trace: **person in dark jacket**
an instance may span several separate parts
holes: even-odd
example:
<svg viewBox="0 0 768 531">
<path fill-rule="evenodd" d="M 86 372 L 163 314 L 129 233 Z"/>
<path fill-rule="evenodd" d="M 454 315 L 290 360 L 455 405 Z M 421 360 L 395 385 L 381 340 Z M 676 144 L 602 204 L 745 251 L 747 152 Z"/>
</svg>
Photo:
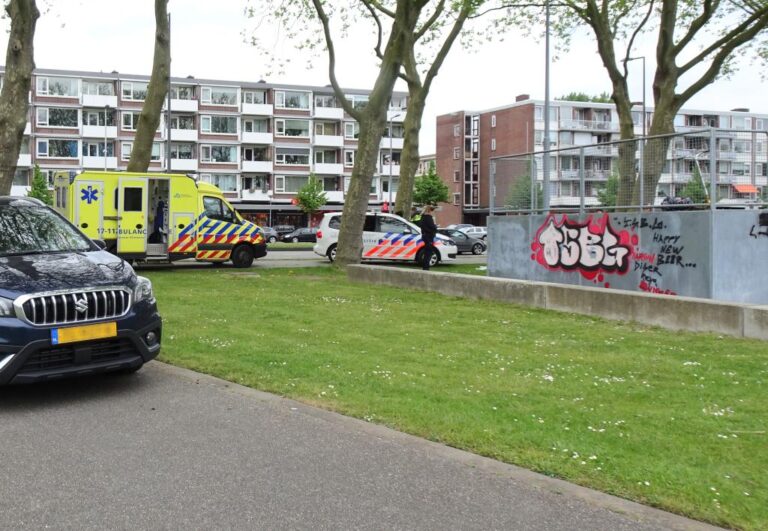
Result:
<svg viewBox="0 0 768 531">
<path fill-rule="evenodd" d="M 421 230 L 421 234 L 424 245 L 422 253 L 422 270 L 429 270 L 432 254 L 437 251 L 434 245 L 434 240 L 437 233 L 437 226 L 433 218 L 432 214 L 434 210 L 434 206 L 428 205 L 424 208 L 419 224 Z"/>
</svg>

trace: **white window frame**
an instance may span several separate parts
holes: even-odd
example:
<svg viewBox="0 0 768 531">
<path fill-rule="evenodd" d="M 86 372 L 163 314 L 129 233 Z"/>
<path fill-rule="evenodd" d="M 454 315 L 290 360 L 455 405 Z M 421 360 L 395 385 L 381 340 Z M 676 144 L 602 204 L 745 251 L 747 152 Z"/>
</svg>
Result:
<svg viewBox="0 0 768 531">
<path fill-rule="evenodd" d="M 212 104 L 212 88 L 210 87 L 201 87 L 201 102 L 203 103 Z"/>
<path fill-rule="evenodd" d="M 121 161 L 129 161 L 132 150 L 133 142 L 121 142 Z"/>
<path fill-rule="evenodd" d="M 36 110 L 36 125 L 41 126 L 48 126 L 49 120 L 49 115 L 48 108 L 44 107 L 38 107 Z M 45 114 L 44 120 L 41 120 L 41 113 Z"/>
<path fill-rule="evenodd" d="M 345 150 L 344 153 L 344 167 L 347 168 L 353 168 L 355 163 L 356 155 L 356 151 L 354 150 Z M 351 153 L 351 164 L 347 159 L 347 155 Z"/>
<path fill-rule="evenodd" d="M 129 112 L 123 111 L 121 118 L 121 130 L 126 131 L 137 131 L 139 113 Z M 130 115 L 131 119 L 131 128 L 125 128 L 125 117 Z"/>
<path fill-rule="evenodd" d="M 358 140 L 359 134 L 359 124 L 356 122 L 351 122 L 347 121 L 349 122 L 344 122 L 344 138 L 348 140 Z M 355 129 L 356 125 L 358 129 L 358 137 L 354 137 Z M 349 130 L 348 130 L 351 126 L 351 136 L 349 131 Z"/>
<path fill-rule="evenodd" d="M 496 123 L 497 123 L 496 119 L 496 115 L 494 114 L 492 114 L 491 117 L 491 127 L 494 128 L 496 127 Z"/>
<path fill-rule="evenodd" d="M 461 194 L 459 193 L 453 193 L 453 205 L 460 205 L 461 199 Z"/>
<path fill-rule="evenodd" d="M 496 140 L 497 139 L 493 138 L 491 140 L 491 151 L 495 151 L 496 149 Z"/>
<path fill-rule="evenodd" d="M 455 137 L 459 137 L 460 135 L 460 127 L 462 127 L 458 124 L 455 124 L 453 127 L 453 136 Z"/>
<path fill-rule="evenodd" d="M 454 160 L 458 160 L 460 157 L 460 148 L 458 147 L 454 147 L 453 150 L 453 158 Z"/>
<path fill-rule="evenodd" d="M 48 95 L 48 85 L 49 85 L 47 77 L 36 77 L 36 93 L 40 95 Z"/>
<path fill-rule="evenodd" d="M 284 193 L 285 189 L 285 176 L 281 175 L 275 175 L 274 182 L 275 180 L 275 185 L 274 183 L 276 193 Z"/>
<path fill-rule="evenodd" d="M 461 170 L 454 170 L 454 173 L 453 182 L 461 182 L 460 171 Z"/>
</svg>

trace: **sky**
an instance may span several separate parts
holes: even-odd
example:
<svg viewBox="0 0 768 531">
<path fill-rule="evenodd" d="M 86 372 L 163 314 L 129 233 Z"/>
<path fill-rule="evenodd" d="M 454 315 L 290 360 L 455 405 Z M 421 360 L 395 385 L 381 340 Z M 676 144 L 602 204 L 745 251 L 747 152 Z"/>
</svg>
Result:
<svg viewBox="0 0 768 531">
<path fill-rule="evenodd" d="M 291 42 L 278 38 L 276 30 L 264 22 L 258 30 L 275 53 L 291 59 L 283 73 L 268 76 L 269 68 L 261 52 L 243 41 L 243 32 L 252 31 L 257 24 L 244 16 L 245 0 L 169 0 L 172 25 L 172 76 L 247 81 L 265 79 L 269 82 L 325 86 L 329 81 L 325 53 L 312 56 L 295 51 Z M 51 7 L 39 18 L 35 39 L 35 61 L 38 68 L 97 71 L 150 75 L 151 71 L 155 30 L 153 0 L 49 0 Z M 507 35 L 503 42 L 481 43 L 469 51 L 455 45 L 434 82 L 425 111 L 420 139 L 422 154 L 435 153 L 435 116 L 461 110 L 482 110 L 512 104 L 518 94 L 528 94 L 535 99 L 544 99 L 545 45 L 517 35 Z M 574 36 L 570 51 L 550 64 L 550 96 L 554 98 L 572 92 L 595 94 L 610 92 L 610 83 L 598 57 L 593 39 L 584 31 Z M 768 106 L 764 96 L 768 83 L 760 79 L 758 67 L 745 65 L 730 79 L 719 81 L 702 90 L 686 108 L 726 111 L 738 107 L 746 107 L 755 112 L 768 113 Z M 378 72 L 372 53 L 373 42 L 367 32 L 360 31 L 338 45 L 337 77 L 342 86 L 350 88 L 371 88 Z M 654 67 L 652 42 L 640 42 L 633 52 L 637 56 L 646 55 L 647 65 L 646 98 L 650 107 L 652 100 L 650 85 Z M 642 62 L 630 63 L 630 96 L 635 102 L 643 99 Z M 7 48 L 7 32 L 3 32 L 2 49 Z M 401 82 L 395 90 L 407 90 Z M 46 0 L 37 0 L 41 7 Z"/>
</svg>

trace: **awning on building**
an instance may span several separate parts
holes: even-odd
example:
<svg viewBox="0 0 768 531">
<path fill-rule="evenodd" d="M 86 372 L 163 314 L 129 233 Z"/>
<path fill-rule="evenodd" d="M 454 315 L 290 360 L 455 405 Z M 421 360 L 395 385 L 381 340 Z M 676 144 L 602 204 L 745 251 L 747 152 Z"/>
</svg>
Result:
<svg viewBox="0 0 768 531">
<path fill-rule="evenodd" d="M 733 187 L 737 193 L 748 194 L 757 194 L 758 190 L 755 185 L 749 184 L 734 184 Z"/>
</svg>

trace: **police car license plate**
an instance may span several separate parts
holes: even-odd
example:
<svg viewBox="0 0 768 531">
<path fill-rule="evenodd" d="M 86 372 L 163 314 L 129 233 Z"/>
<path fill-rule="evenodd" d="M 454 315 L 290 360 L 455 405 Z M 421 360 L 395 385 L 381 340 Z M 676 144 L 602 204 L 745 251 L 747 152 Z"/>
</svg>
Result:
<svg viewBox="0 0 768 531">
<path fill-rule="evenodd" d="M 117 336 L 116 322 L 109 322 L 90 325 L 55 329 L 51 330 L 51 337 L 53 345 L 113 337 Z"/>
</svg>

